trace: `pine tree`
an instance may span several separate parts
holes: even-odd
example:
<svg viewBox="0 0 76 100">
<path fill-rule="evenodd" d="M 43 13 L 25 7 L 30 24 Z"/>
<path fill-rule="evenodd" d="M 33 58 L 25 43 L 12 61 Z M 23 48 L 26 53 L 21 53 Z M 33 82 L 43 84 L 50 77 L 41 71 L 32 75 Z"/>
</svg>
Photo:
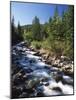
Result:
<svg viewBox="0 0 76 100">
<path fill-rule="evenodd" d="M 11 38 L 12 42 L 12 44 L 13 46 L 16 42 L 17 37 L 15 24 L 14 23 L 14 15 L 11 21 L 11 36 L 12 40 Z"/>
<path fill-rule="evenodd" d="M 40 33 L 41 29 L 40 25 L 39 18 L 38 19 L 36 15 L 32 23 L 32 33 L 34 41 L 35 40 L 39 40 L 37 41 L 41 40 L 41 34 Z"/>
<path fill-rule="evenodd" d="M 18 22 L 18 35 L 19 41 L 22 41 L 23 39 L 23 32 L 20 25 L 20 22 Z"/>
<path fill-rule="evenodd" d="M 55 19 L 56 21 L 59 16 L 58 12 L 58 8 L 56 4 L 54 15 L 54 21 Z"/>
<path fill-rule="evenodd" d="M 48 36 L 47 30 L 48 24 L 49 23 L 44 23 L 46 24 L 42 25 L 41 30 L 41 40 L 45 40 Z"/>
<path fill-rule="evenodd" d="M 74 7 L 72 6 L 68 6 L 68 9 L 66 13 L 65 14 L 63 23 L 65 26 L 64 27 L 65 41 L 65 46 L 66 50 L 65 48 L 65 54 L 71 58 L 72 59 L 73 59 L 73 55 L 74 47 L 73 48 L 74 42 Z"/>
</svg>

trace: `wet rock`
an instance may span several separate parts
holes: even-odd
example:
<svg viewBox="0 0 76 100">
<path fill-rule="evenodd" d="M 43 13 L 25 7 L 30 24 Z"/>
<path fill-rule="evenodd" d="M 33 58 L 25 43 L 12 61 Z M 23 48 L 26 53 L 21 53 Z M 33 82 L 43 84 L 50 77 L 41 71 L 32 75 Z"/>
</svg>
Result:
<svg viewBox="0 0 76 100">
<path fill-rule="evenodd" d="M 21 84 L 22 84 L 22 79 L 18 77 L 15 77 L 13 80 L 13 84 L 17 86 Z"/>
<path fill-rule="evenodd" d="M 55 57 L 50 57 L 52 56 L 48 55 L 46 61 L 46 63 L 50 65 L 54 65 Z"/>
<path fill-rule="evenodd" d="M 27 93 L 29 95 L 33 93 L 35 89 L 33 88 L 28 88 L 25 86 L 27 85 L 23 86 L 23 92 Z"/>
<path fill-rule="evenodd" d="M 29 89 L 33 88 L 34 87 L 40 83 L 40 79 L 35 77 L 32 77 L 32 79 L 29 79 L 26 83 L 26 88 Z"/>
<path fill-rule="evenodd" d="M 69 58 L 65 56 L 61 56 L 60 60 L 61 58 L 61 61 L 70 61 L 70 58 Z"/>
<path fill-rule="evenodd" d="M 31 46 L 29 47 L 31 51 L 35 51 L 35 49 Z"/>
<path fill-rule="evenodd" d="M 44 97 L 44 94 L 42 92 L 38 92 L 37 95 L 37 97 Z"/>
<path fill-rule="evenodd" d="M 28 97 L 28 94 L 25 92 L 24 92 L 18 97 L 20 98 L 24 98 Z"/>
<path fill-rule="evenodd" d="M 22 93 L 22 89 L 21 88 L 13 87 L 11 91 L 12 92 L 11 95 L 12 93 L 11 97 L 12 99 L 17 98 L 19 98 L 19 95 L 23 94 Z"/>
<path fill-rule="evenodd" d="M 14 64 L 12 66 L 12 75 L 14 75 L 19 72 L 22 68 L 17 66 L 18 65 Z"/>
<path fill-rule="evenodd" d="M 32 58 L 34 59 L 30 59 L 29 62 L 30 64 L 34 63 L 37 63 L 36 59 Z"/>
<path fill-rule="evenodd" d="M 73 77 L 73 72 L 74 72 L 73 68 L 73 64 L 68 64 L 64 65 L 62 69 L 63 69 L 63 71 L 65 74 L 70 76 Z"/>
<path fill-rule="evenodd" d="M 55 78 L 56 82 L 58 82 L 62 80 L 63 73 L 61 72 L 57 72 L 55 76 L 54 74 L 54 80 Z"/>
<path fill-rule="evenodd" d="M 52 90 L 54 90 L 58 92 L 61 92 L 62 94 L 62 91 L 60 87 L 53 87 Z"/>
<path fill-rule="evenodd" d="M 52 61 L 50 60 L 46 60 L 46 63 L 50 65 L 52 64 Z"/>
<path fill-rule="evenodd" d="M 38 51 L 33 55 L 40 56 L 41 56 L 40 52 Z"/>
<path fill-rule="evenodd" d="M 48 82 L 44 84 L 46 85 L 44 86 L 49 86 L 49 82 Z"/>
<path fill-rule="evenodd" d="M 30 95 L 30 97 L 37 97 L 37 90 L 34 89 L 34 93 L 33 91 Z"/>
<path fill-rule="evenodd" d="M 47 70 L 51 70 L 51 66 L 46 65 L 43 67 Z"/>
<path fill-rule="evenodd" d="M 62 83 L 65 84 L 72 85 L 73 87 L 74 84 L 73 79 L 71 77 L 67 76 L 64 75 L 63 78 Z"/>
<path fill-rule="evenodd" d="M 56 59 L 58 60 L 54 60 L 52 61 L 52 65 L 58 67 L 59 63 L 60 63 L 60 59 Z"/>
<path fill-rule="evenodd" d="M 23 75 L 22 76 L 26 74 L 25 70 L 23 69 L 19 72 Z"/>
</svg>

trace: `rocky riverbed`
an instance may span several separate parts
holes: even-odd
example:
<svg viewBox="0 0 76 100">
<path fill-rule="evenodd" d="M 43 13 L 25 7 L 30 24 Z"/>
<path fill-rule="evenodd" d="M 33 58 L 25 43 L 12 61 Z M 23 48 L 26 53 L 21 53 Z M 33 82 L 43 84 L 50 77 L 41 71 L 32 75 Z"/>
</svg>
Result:
<svg viewBox="0 0 76 100">
<path fill-rule="evenodd" d="M 27 97 L 25 98 L 36 97 L 40 97 L 51 96 L 62 95 L 73 94 L 73 84 L 74 86 L 73 77 L 73 61 L 71 61 L 62 55 L 60 59 L 57 59 L 53 57 L 48 57 L 48 58 L 44 56 L 45 55 L 40 52 L 38 52 L 32 48 L 28 47 L 26 42 L 22 42 L 18 44 L 14 46 L 13 46 L 11 51 L 12 57 L 11 76 L 11 98 L 22 98 Z"/>
</svg>

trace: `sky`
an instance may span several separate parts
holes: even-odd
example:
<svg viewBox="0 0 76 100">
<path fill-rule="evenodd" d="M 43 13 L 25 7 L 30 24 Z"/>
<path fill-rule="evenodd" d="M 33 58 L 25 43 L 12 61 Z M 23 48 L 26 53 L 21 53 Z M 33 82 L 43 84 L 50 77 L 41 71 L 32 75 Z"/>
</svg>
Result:
<svg viewBox="0 0 76 100">
<path fill-rule="evenodd" d="M 11 2 L 11 20 L 14 15 L 14 18 L 16 27 L 19 21 L 21 26 L 22 25 L 32 24 L 32 21 L 36 15 L 40 20 L 40 23 L 43 24 L 46 22 L 48 22 L 49 18 L 52 17 L 53 17 L 56 5 L 56 4 L 47 4 L 43 3 L 45 4 L 37 3 L 32 3 L 18 2 Z M 68 7 L 67 5 L 58 5 L 57 3 L 57 5 L 60 17 L 62 14 L 63 10 L 66 11 Z"/>
</svg>

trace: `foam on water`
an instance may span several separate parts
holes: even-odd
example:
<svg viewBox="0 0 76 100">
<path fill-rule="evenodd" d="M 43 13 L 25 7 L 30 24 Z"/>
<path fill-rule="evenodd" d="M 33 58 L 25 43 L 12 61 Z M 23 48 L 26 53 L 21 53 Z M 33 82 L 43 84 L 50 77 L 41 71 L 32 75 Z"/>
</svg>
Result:
<svg viewBox="0 0 76 100">
<path fill-rule="evenodd" d="M 28 51 L 27 49 L 26 53 L 29 54 L 35 55 L 33 54 L 37 53 L 33 51 Z"/>
<path fill-rule="evenodd" d="M 58 95 L 62 94 L 58 91 L 56 91 L 49 88 L 48 86 L 43 85 L 39 87 L 43 92 L 44 95 L 47 96 Z"/>
<path fill-rule="evenodd" d="M 34 76 L 41 77 L 49 77 L 49 74 L 43 70 L 44 71 L 40 70 L 36 70 L 32 73 Z"/>
<path fill-rule="evenodd" d="M 70 85 L 66 85 L 68 84 L 64 85 L 63 86 L 62 82 L 59 82 L 58 85 L 62 90 L 64 94 L 73 94 L 73 87 Z"/>
<path fill-rule="evenodd" d="M 51 89 L 55 87 L 59 87 L 62 91 L 64 94 L 73 94 L 73 87 L 71 85 L 67 85 L 66 83 L 66 85 L 62 84 L 62 82 L 61 81 L 57 83 L 55 82 L 57 81 L 53 80 L 48 83 L 50 83 L 49 88 Z"/>
<path fill-rule="evenodd" d="M 29 53 L 28 55 L 27 53 L 27 57 L 33 59 L 31 58 L 39 59 L 39 57 L 37 56 L 35 56 Z"/>
</svg>

